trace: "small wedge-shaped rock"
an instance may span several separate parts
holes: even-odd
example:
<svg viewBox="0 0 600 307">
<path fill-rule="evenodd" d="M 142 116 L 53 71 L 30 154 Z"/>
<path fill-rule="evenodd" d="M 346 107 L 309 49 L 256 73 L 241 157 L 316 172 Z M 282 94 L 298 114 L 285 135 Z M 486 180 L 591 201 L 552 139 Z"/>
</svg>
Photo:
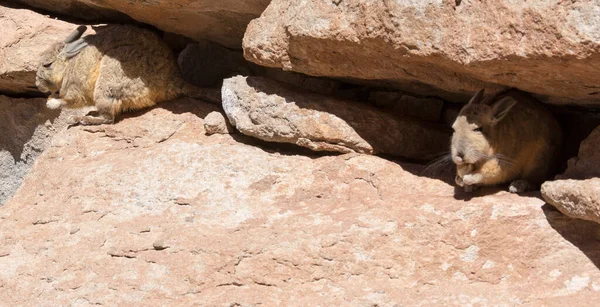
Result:
<svg viewBox="0 0 600 307">
<path fill-rule="evenodd" d="M 586 180 L 559 180 L 544 183 L 541 188 L 541 192 L 545 200 L 567 216 L 588 220 L 600 223 L 600 177 Z"/>
<path fill-rule="evenodd" d="M 564 174 L 558 176 L 558 179 L 587 179 L 595 177 L 600 177 L 600 153 L 600 127 L 597 127 L 580 145 L 578 156 L 570 159 L 568 162 L 568 167 Z"/>
<path fill-rule="evenodd" d="M 449 139 L 448 132 L 432 124 L 426 123 L 407 117 L 401 117 L 385 113 L 375 108 L 363 103 L 335 99 L 312 93 L 297 91 L 288 86 L 265 78 L 236 76 L 225 80 L 222 89 L 223 107 L 231 124 L 242 133 L 265 141 L 291 143 L 318 151 L 356 152 L 370 154 L 381 153 L 417 159 L 425 159 L 447 150 Z"/>
<path fill-rule="evenodd" d="M 225 117 L 222 113 L 217 111 L 213 111 L 207 115 L 204 119 L 204 127 L 207 135 L 220 134 L 231 134 L 235 133 L 235 129 L 231 126 Z"/>
</svg>

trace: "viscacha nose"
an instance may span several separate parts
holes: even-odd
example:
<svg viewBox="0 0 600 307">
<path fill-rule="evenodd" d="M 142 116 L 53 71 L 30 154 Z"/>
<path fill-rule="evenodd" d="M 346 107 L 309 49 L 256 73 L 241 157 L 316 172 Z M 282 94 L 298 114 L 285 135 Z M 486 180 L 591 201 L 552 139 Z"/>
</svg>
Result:
<svg viewBox="0 0 600 307">
<path fill-rule="evenodd" d="M 459 165 L 463 163 L 464 161 L 464 153 L 460 152 L 457 152 L 455 156 L 453 157 L 453 161 L 454 163 Z"/>
</svg>

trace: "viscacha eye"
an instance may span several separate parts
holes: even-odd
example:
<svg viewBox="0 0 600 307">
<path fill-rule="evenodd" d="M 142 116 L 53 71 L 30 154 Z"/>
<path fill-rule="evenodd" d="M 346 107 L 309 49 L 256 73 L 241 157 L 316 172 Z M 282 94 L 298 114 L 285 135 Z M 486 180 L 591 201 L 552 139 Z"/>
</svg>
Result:
<svg viewBox="0 0 600 307">
<path fill-rule="evenodd" d="M 483 128 L 482 127 L 478 127 L 478 128 L 473 129 L 473 131 L 480 132 L 482 132 Z"/>
<path fill-rule="evenodd" d="M 49 63 L 45 63 L 44 62 L 43 67 L 48 68 L 52 65 L 53 62 L 47 62 Z"/>
</svg>

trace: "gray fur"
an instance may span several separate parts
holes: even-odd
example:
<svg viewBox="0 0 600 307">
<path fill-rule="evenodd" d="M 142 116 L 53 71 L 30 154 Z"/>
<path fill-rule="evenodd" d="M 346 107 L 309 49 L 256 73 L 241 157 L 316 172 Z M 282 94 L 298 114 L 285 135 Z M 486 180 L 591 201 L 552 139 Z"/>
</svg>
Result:
<svg viewBox="0 0 600 307">
<path fill-rule="evenodd" d="M 87 29 L 87 27 L 85 26 L 80 26 L 70 34 L 64 41 L 64 43 L 70 43 L 80 38 Z"/>
</svg>

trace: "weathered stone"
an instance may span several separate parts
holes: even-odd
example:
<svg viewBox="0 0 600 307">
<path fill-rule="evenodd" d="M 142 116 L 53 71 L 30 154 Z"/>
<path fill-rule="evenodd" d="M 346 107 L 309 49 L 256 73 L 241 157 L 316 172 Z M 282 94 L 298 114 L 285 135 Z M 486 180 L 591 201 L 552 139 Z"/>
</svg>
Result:
<svg viewBox="0 0 600 307">
<path fill-rule="evenodd" d="M 600 223 L 600 178 L 600 167 L 599 163 L 600 159 L 600 127 L 596 127 L 591 133 L 580 145 L 578 156 L 569 159 L 567 168 L 565 172 L 557 176 L 555 181 L 548 181 L 542 185 L 542 195 L 546 201 L 556 207 L 567 216 L 594 221 Z"/>
<path fill-rule="evenodd" d="M 238 76 L 224 80 L 222 91 L 223 107 L 231 124 L 242 133 L 265 141 L 291 143 L 318 151 L 328 151 L 370 153 L 382 153 L 417 159 L 426 159 L 447 150 L 450 133 L 431 124 L 418 121 L 411 118 L 394 116 L 369 105 L 351 101 L 340 100 L 312 93 L 296 91 L 279 83 L 264 78 Z"/>
<path fill-rule="evenodd" d="M 565 159 L 578 156 L 581 143 L 598 127 L 600 126 L 600 113 L 587 110 L 584 108 L 558 107 L 553 107 L 551 109 L 562 127 L 564 136 L 564 142 L 563 146 Z M 564 169 L 567 166 L 565 161 Z"/>
<path fill-rule="evenodd" d="M 434 98 L 424 98 L 416 97 L 408 95 L 403 95 L 399 101 L 394 107 L 393 110 L 397 113 L 411 116 L 425 120 L 432 121 L 436 121 L 440 120 L 442 110 L 444 103 L 442 100 Z"/>
<path fill-rule="evenodd" d="M 562 179 L 568 178 L 571 179 L 586 179 L 594 177 L 600 177 L 600 125 L 581 143 L 578 156 L 570 159 L 568 162 L 568 167 L 564 174 L 556 177 Z"/>
<path fill-rule="evenodd" d="M 197 42 L 192 39 L 179 34 L 168 32 L 163 32 L 161 38 L 165 43 L 174 53 L 178 55 L 191 44 L 196 44 Z M 183 69 L 186 67 L 180 67 Z"/>
<path fill-rule="evenodd" d="M 0 28 L 2 32 L 0 36 L 0 78 L 0 93 L 11 94 L 40 94 L 35 85 L 35 75 L 41 53 L 53 43 L 67 37 L 77 26 L 63 21 L 55 20 L 25 9 L 16 9 L 0 6 Z M 93 29 L 89 29 L 87 33 L 93 33 Z"/>
<path fill-rule="evenodd" d="M 458 102 L 466 101 L 472 93 L 482 87 L 497 88 L 501 86 L 515 87 L 528 92 L 539 94 L 544 102 L 557 103 L 600 104 L 600 17 L 600 4 L 595 1 L 369 1 L 350 0 L 336 1 L 308 0 L 304 1 L 273 0 L 262 15 L 249 24 L 243 42 L 245 58 L 261 65 L 300 72 L 311 75 L 393 83 L 399 89 Z"/>
<path fill-rule="evenodd" d="M 235 132 L 235 130 L 227 120 L 224 115 L 220 112 L 215 111 L 208 114 L 204 119 L 204 127 L 207 135 L 218 134 L 230 134 Z"/>
<path fill-rule="evenodd" d="M 90 8 L 101 8 L 105 11 L 109 10 L 123 13 L 138 21 L 153 25 L 164 31 L 180 34 L 198 40 L 207 39 L 232 48 L 240 48 L 243 35 L 247 25 L 251 20 L 259 16 L 271 0 L 255 0 L 243 1 L 233 0 L 169 1 L 165 0 L 145 1 L 97 0 L 70 0 L 65 4 L 59 6 L 55 5 L 56 1 L 20 0 L 20 2 L 37 6 L 49 10 L 77 17 L 82 13 L 72 9 L 65 9 L 65 6 L 77 4 L 86 6 Z"/>
<path fill-rule="evenodd" d="M 78 20 L 114 22 L 121 21 L 129 21 L 129 18 L 125 15 L 116 11 L 104 8 L 95 4 L 91 1 L 81 0 L 83 1 L 73 0 L 4 0 L 10 3 L 21 6 L 29 6 L 32 8 L 40 9 L 57 13 L 63 16 L 70 16 Z"/>
<path fill-rule="evenodd" d="M 395 106 L 404 94 L 404 93 L 400 92 L 386 91 L 374 91 L 369 93 L 368 101 L 380 107 L 392 109 Z"/>
<path fill-rule="evenodd" d="M 345 96 L 340 94 L 342 85 L 340 81 L 324 78 L 319 78 L 289 71 L 284 71 L 280 69 L 275 69 L 253 65 L 251 67 L 253 75 L 259 76 L 285 83 L 301 88 L 305 90 L 324 95 L 337 96 L 335 97 Z"/>
<path fill-rule="evenodd" d="M 600 291 L 600 224 L 567 218 L 534 195 L 520 196 L 502 192 L 465 199 L 448 183 L 419 176 L 420 166 L 394 163 L 374 156 L 354 154 L 318 157 L 273 152 L 253 146 L 251 137 L 225 135 L 205 136 L 202 119 L 215 108 L 197 101 L 181 100 L 124 118 L 114 125 L 69 128 L 56 135 L 51 146 L 38 159 L 21 188 L 0 211 L 0 300 L 5 306 L 50 305 L 162 305 L 241 306 L 260 305 L 333 306 L 454 305 L 595 305 Z"/>
<path fill-rule="evenodd" d="M 586 180 L 559 180 L 547 182 L 542 185 L 541 191 L 545 200 L 567 216 L 588 220 L 600 223 L 600 178 L 594 178 Z"/>
<path fill-rule="evenodd" d="M 28 171 L 42 151 L 47 148 L 53 135 L 67 126 L 67 120 L 69 116 L 75 114 L 76 111 L 61 111 L 47 109 L 45 105 L 46 99 L 39 98 L 29 99 L 17 99 L 0 95 L 0 141 L 0 207 L 17 190 Z"/>
<path fill-rule="evenodd" d="M 424 98 L 416 97 L 399 92 L 379 91 L 374 91 L 369 94 L 369 101 L 379 106 L 386 108 L 391 108 L 393 112 L 397 114 L 406 115 L 429 121 L 436 121 L 440 120 L 441 115 L 444 104 L 442 100 L 434 98 Z"/>
</svg>

